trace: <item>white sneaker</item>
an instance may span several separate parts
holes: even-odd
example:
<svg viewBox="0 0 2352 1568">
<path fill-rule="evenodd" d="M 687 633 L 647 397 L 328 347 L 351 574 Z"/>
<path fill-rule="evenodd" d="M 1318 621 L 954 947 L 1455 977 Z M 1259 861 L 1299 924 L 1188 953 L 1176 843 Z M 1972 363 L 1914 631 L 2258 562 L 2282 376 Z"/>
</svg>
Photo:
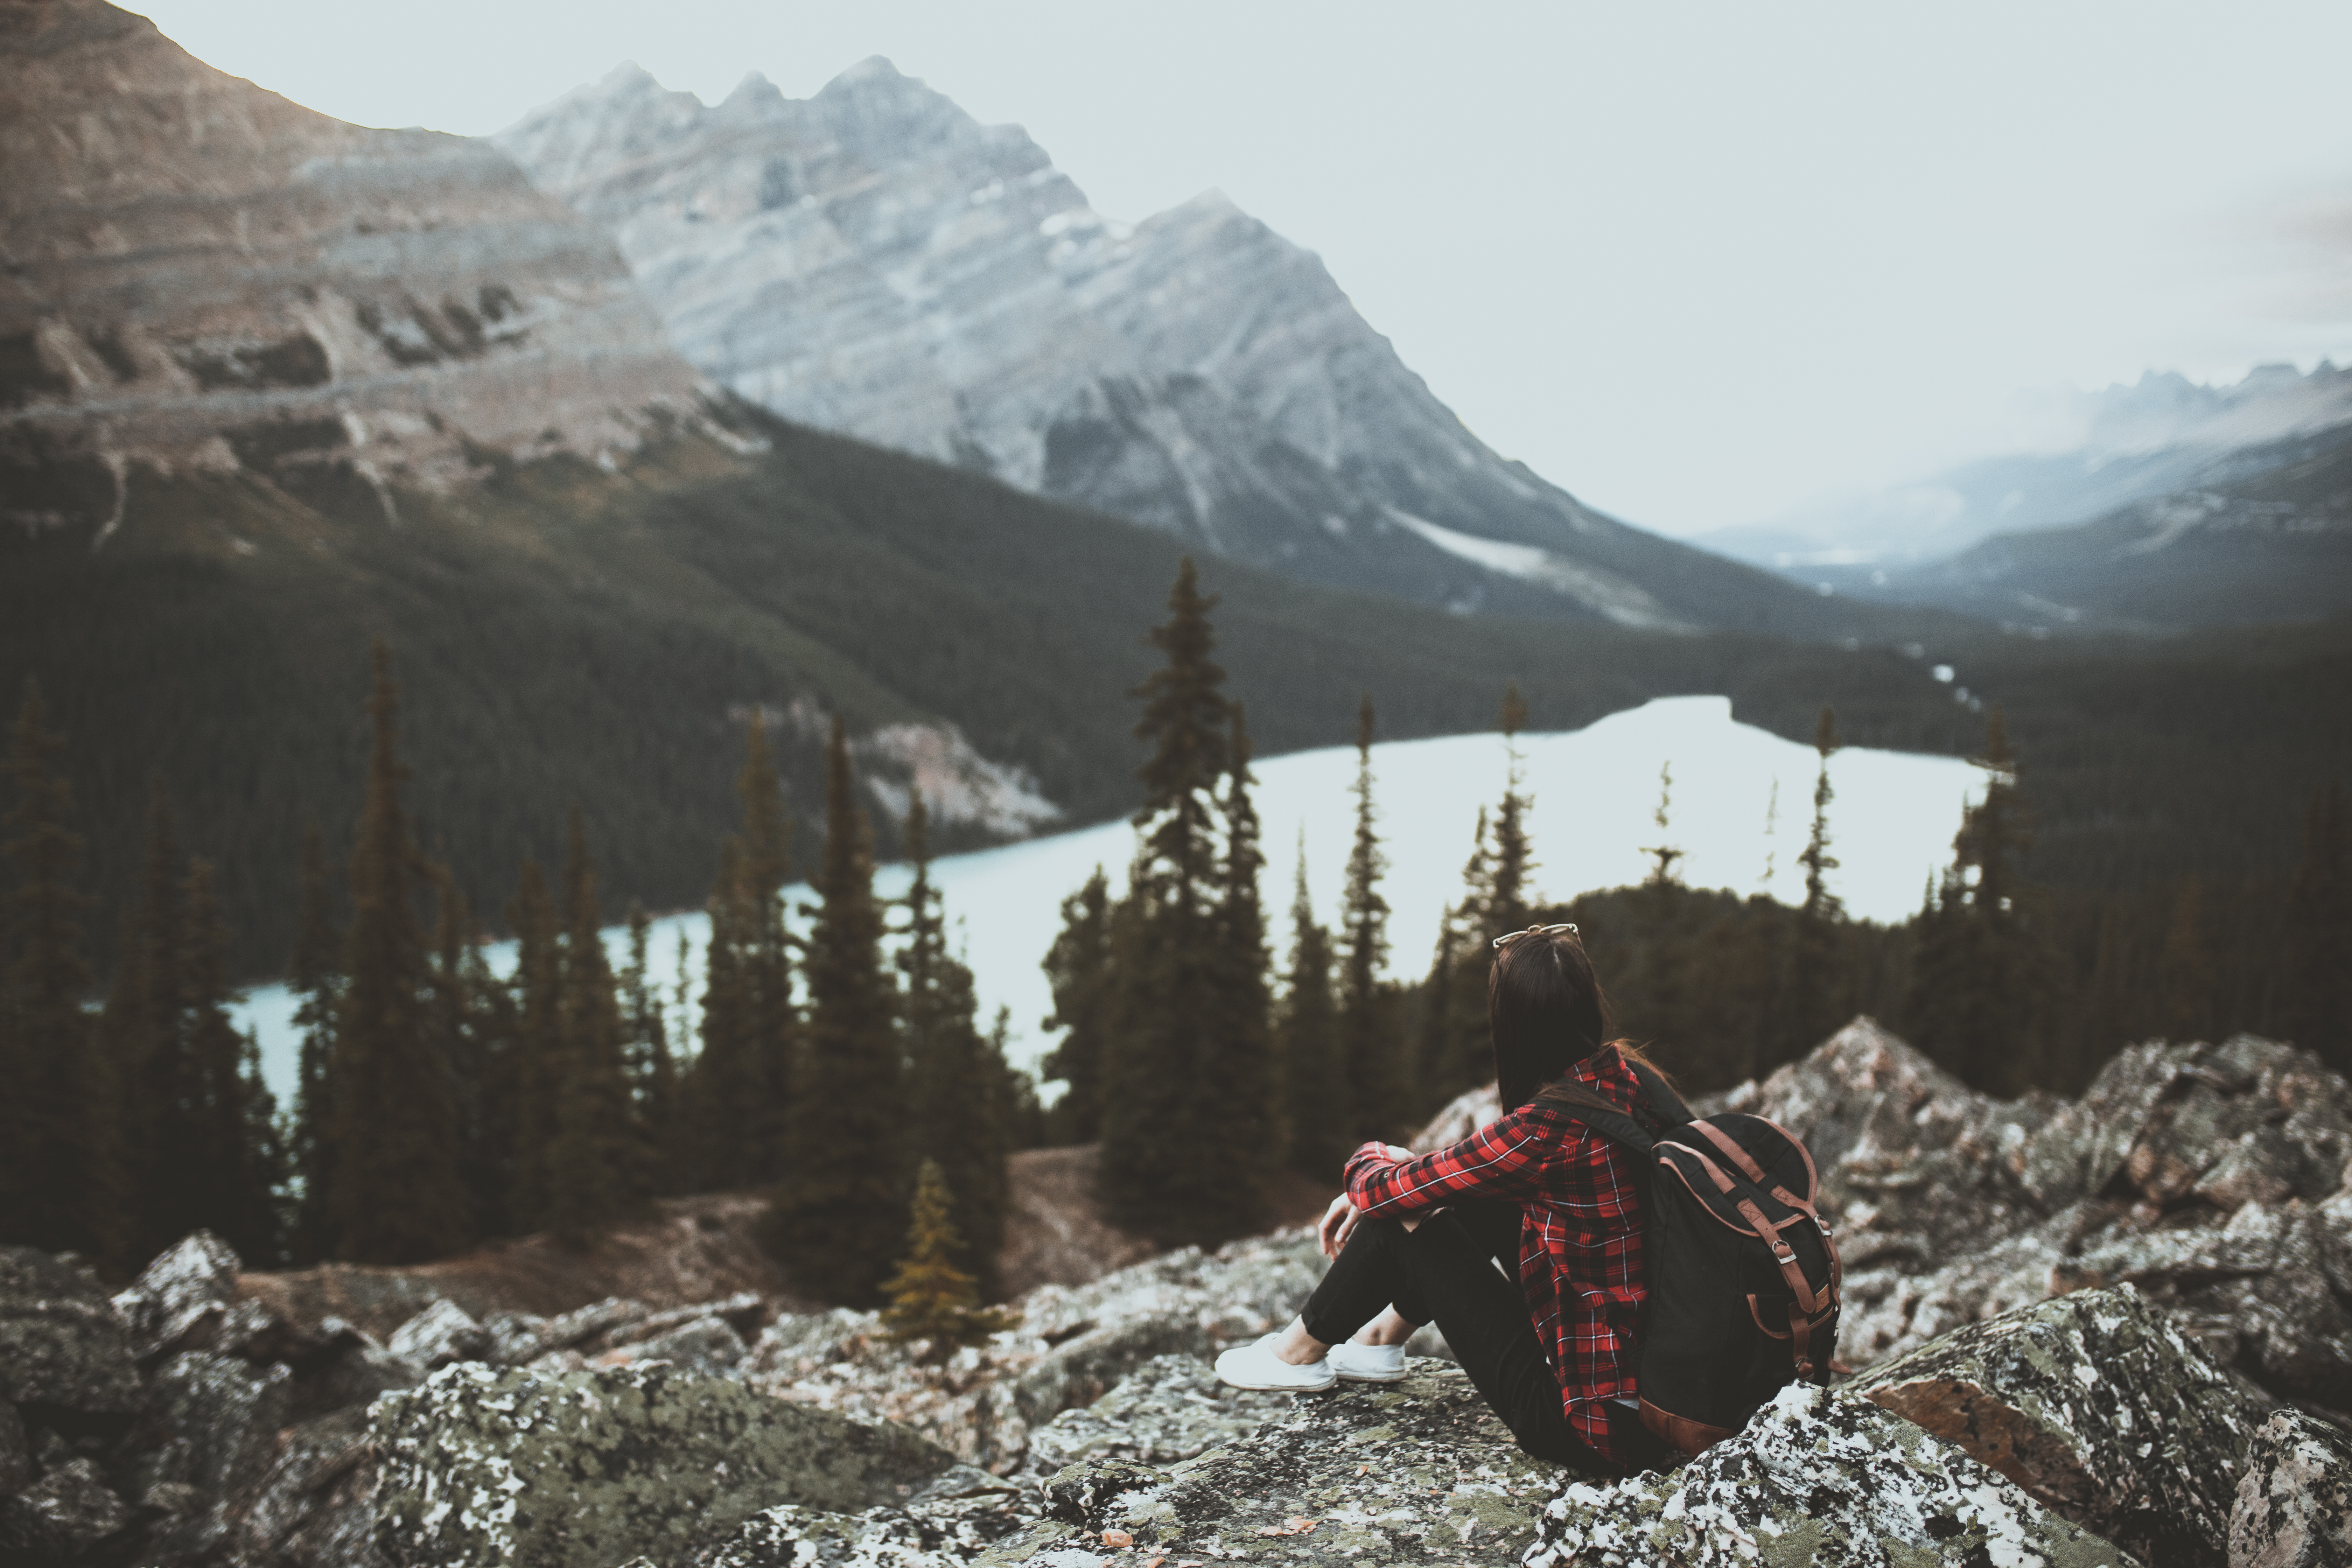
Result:
<svg viewBox="0 0 2352 1568">
<path fill-rule="evenodd" d="M 1279 1334 L 1269 1334 L 1256 1342 L 1227 1350 L 1215 1360 L 1215 1372 L 1223 1383 L 1240 1389 L 1297 1392 L 1320 1392 L 1331 1388 L 1338 1379 L 1328 1358 L 1299 1366 L 1286 1363 L 1275 1354 L 1271 1345 Z"/>
<path fill-rule="evenodd" d="M 1402 1380 L 1406 1373 L 1406 1353 L 1403 1345 L 1365 1345 L 1350 1342 L 1334 1346 L 1327 1353 L 1327 1361 L 1339 1380 L 1366 1383 L 1391 1383 Z"/>
</svg>

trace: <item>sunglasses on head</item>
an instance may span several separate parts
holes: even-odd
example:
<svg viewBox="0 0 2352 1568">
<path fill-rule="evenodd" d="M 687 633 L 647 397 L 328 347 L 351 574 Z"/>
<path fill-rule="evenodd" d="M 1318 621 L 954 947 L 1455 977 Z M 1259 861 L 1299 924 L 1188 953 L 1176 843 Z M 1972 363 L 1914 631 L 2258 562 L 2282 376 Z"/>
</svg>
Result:
<svg viewBox="0 0 2352 1568">
<path fill-rule="evenodd" d="M 1531 935 L 1550 935 L 1563 933 L 1578 935 L 1578 927 L 1572 922 L 1549 925 L 1533 925 L 1523 931 L 1516 931 L 1498 936 L 1492 941 L 1492 948 L 1498 950 L 1522 937 Z"/>
</svg>

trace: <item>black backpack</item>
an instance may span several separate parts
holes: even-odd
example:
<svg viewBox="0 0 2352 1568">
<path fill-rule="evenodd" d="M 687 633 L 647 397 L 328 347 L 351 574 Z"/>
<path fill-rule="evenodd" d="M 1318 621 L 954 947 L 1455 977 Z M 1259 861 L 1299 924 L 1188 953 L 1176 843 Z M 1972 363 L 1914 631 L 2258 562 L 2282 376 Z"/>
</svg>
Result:
<svg viewBox="0 0 2352 1568">
<path fill-rule="evenodd" d="M 1697 1119 L 1654 1069 L 1628 1056 L 1658 1131 L 1622 1112 L 1543 1100 L 1640 1155 L 1647 1294 L 1639 1344 L 1640 1415 L 1650 1432 L 1687 1457 L 1735 1434 L 1760 1406 L 1791 1381 L 1826 1383 L 1840 1320 L 1842 1270 L 1832 1232 L 1817 1212 L 1818 1177 L 1811 1155 L 1799 1139 L 1767 1119 L 1734 1112 Z"/>
</svg>

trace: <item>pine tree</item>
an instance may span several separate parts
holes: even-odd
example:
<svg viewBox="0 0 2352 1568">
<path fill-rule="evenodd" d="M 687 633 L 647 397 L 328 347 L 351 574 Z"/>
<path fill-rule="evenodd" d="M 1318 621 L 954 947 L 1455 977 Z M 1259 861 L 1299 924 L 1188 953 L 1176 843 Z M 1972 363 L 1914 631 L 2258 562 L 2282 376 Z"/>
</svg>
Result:
<svg viewBox="0 0 2352 1568">
<path fill-rule="evenodd" d="M 1654 812 L 1654 820 L 1662 843 L 1641 851 L 1654 858 L 1654 868 L 1647 883 L 1652 887 L 1662 889 L 1676 885 L 1679 881 L 1674 870 L 1675 863 L 1684 857 L 1685 851 L 1665 841 L 1670 832 L 1672 776 L 1670 760 L 1661 767 L 1659 802 Z"/>
<path fill-rule="evenodd" d="M 1828 888 L 1827 874 L 1840 864 L 1830 853 L 1829 808 L 1834 798 L 1830 771 L 1831 759 L 1841 747 L 1832 709 L 1824 705 L 1819 714 L 1814 742 L 1819 761 L 1810 834 L 1799 860 L 1805 869 L 1805 900 L 1790 930 L 1787 977 L 1775 1015 L 1779 1026 L 1767 1068 L 1802 1057 L 1850 1017 L 1851 998 L 1846 992 L 1840 946 L 1844 916 L 1842 900 Z"/>
<path fill-rule="evenodd" d="M 1279 1094 L 1268 978 L 1269 958 L 1260 887 L 1264 861 L 1260 822 L 1250 794 L 1252 745 L 1242 702 L 1230 703 L 1229 768 L 1223 805 L 1226 830 L 1222 888 L 1217 913 L 1212 1024 L 1202 1041 L 1199 1084 L 1214 1089 L 1193 1112 L 1202 1157 L 1194 1198 L 1205 1219 L 1204 1234 L 1218 1239 L 1248 1232 L 1263 1219 L 1265 1184 L 1285 1153 L 1286 1130 Z"/>
<path fill-rule="evenodd" d="M 1316 921 L 1309 897 L 1302 826 L 1292 911 L 1293 939 L 1278 1025 L 1279 1058 L 1290 1134 L 1289 1163 L 1297 1171 L 1321 1181 L 1334 1182 L 1351 1150 L 1346 1121 L 1334 1113 L 1334 1102 L 1344 1088 L 1338 1008 L 1333 988 L 1334 956 L 1329 933 Z"/>
<path fill-rule="evenodd" d="M 1233 1233 L 1219 1176 L 1206 1169 L 1204 1121 L 1222 1090 L 1202 1076 L 1211 1055 L 1221 974 L 1220 858 L 1213 828 L 1230 759 L 1223 671 L 1213 661 L 1212 599 L 1199 594 L 1194 564 L 1186 557 L 1169 597 L 1169 620 L 1150 635 L 1167 660 L 1136 692 L 1144 709 L 1135 732 L 1151 750 L 1138 776 L 1146 787 L 1129 898 L 1114 920 L 1112 969 L 1118 981 L 1115 1026 L 1104 1077 L 1100 1178 L 1104 1198 L 1115 1220 L 1166 1243 L 1213 1240 Z"/>
<path fill-rule="evenodd" d="M 648 1194 L 666 1194 L 678 1191 L 673 1164 L 677 1145 L 678 1081 L 668 1042 L 668 1027 L 660 998 L 649 977 L 650 918 L 641 902 L 632 899 L 627 920 L 629 961 L 619 980 L 626 1071 L 641 1146 L 637 1157 Z"/>
<path fill-rule="evenodd" d="M 1524 813 L 1534 803 L 1523 795 L 1523 760 L 1516 741 L 1526 721 L 1527 707 L 1515 681 L 1507 686 L 1497 717 L 1497 727 L 1504 739 L 1507 757 L 1506 790 L 1493 819 L 1492 889 L 1488 914 L 1496 933 L 1523 929 L 1531 921 L 1529 878 L 1536 867 L 1524 822 Z"/>
<path fill-rule="evenodd" d="M 796 1024 L 783 893 L 791 876 L 791 832 L 780 780 L 761 716 L 755 713 L 748 731 L 744 767 L 737 787 L 743 809 L 741 895 L 745 927 L 741 952 L 744 1024 L 750 1032 L 749 1089 L 751 1096 L 742 1130 L 749 1180 L 772 1181 L 783 1170 L 783 1145 Z"/>
<path fill-rule="evenodd" d="M 2333 781 L 2314 793 L 2304 820 L 2300 859 L 2289 896 L 2281 981 L 2280 1027 L 2287 1037 L 2313 1051 L 2336 1071 L 2352 1077 L 2352 819 L 2348 819 L 2342 785 Z"/>
<path fill-rule="evenodd" d="M 588 850 L 583 815 L 575 805 L 571 813 L 563 879 L 565 925 L 560 1011 L 560 1083 L 555 1098 L 555 1131 L 547 1155 L 548 1224 L 559 1236 L 575 1243 L 588 1240 L 619 1219 L 639 1194 L 641 1142 L 633 1120 L 614 978 L 603 945 L 593 865 Z"/>
<path fill-rule="evenodd" d="M 15 789 L 14 805 L 0 826 L 1 850 L 16 874 L 0 948 L 0 1237 L 55 1251 L 70 1249 L 100 1258 L 121 1259 L 123 1189 L 113 1110 L 120 1094 L 83 1005 L 94 981 L 84 955 L 81 917 L 93 901 L 73 885 L 84 845 L 72 827 L 75 814 L 70 784 L 58 766 L 67 742 L 49 729 L 38 685 L 28 679 L 13 733 L 8 769 Z"/>
<path fill-rule="evenodd" d="M 139 900 L 127 917 L 117 974 L 107 1003 L 102 1025 L 121 1080 L 121 1112 L 128 1204 L 125 1239 L 129 1258 L 144 1259 L 179 1239 L 189 1229 L 180 1195 L 193 1163 L 204 1156 L 195 1121 L 185 1113 L 197 1096 L 183 1032 L 185 996 L 184 871 L 170 801 L 161 778 L 151 779 L 145 853 Z"/>
<path fill-rule="evenodd" d="M 1111 967 L 1113 911 L 1105 872 L 1097 865 L 1085 885 L 1061 902 L 1062 925 L 1044 962 L 1054 1001 L 1054 1012 L 1041 1026 L 1064 1031 L 1062 1041 L 1040 1063 L 1044 1077 L 1066 1082 L 1066 1092 L 1046 1115 L 1053 1142 L 1065 1144 L 1091 1142 L 1100 1136 L 1105 1066 L 1117 1002 L 1116 979 Z"/>
<path fill-rule="evenodd" d="M 296 1261 L 307 1262 L 323 1256 L 329 1244 L 331 1178 L 324 1131 L 331 1124 L 329 1068 L 334 1058 L 334 1024 L 341 1005 L 342 935 L 335 921 L 331 871 L 322 835 L 315 820 L 306 821 L 299 858 L 296 942 L 289 963 L 288 988 L 298 1003 L 293 1023 L 299 1033 L 297 1094 L 289 1159 L 302 1185 L 294 1218 L 291 1246 Z"/>
<path fill-rule="evenodd" d="M 967 1249 L 953 1223 L 950 1188 L 938 1163 L 926 1158 L 919 1166 L 907 1238 L 908 1250 L 883 1288 L 888 1303 L 881 1315 L 891 1339 L 930 1341 L 933 1358 L 942 1359 L 958 1345 L 978 1343 L 1019 1321 L 1016 1314 L 980 1308 L 980 1289 L 973 1277 L 956 1267 L 954 1259 Z"/>
<path fill-rule="evenodd" d="M 937 1166 L 951 1189 L 962 1195 L 963 1242 L 949 1255 L 954 1265 L 979 1281 L 982 1294 L 995 1294 L 1008 1197 L 1009 1111 L 1001 1055 L 976 1026 L 977 1002 L 971 972 L 948 950 L 945 910 L 930 879 L 927 808 L 919 788 L 912 792 L 904 840 L 915 873 L 904 902 L 908 918 L 905 942 L 896 961 L 901 973 L 910 1146 L 918 1156 Z"/>
<path fill-rule="evenodd" d="M 1345 1139 L 1350 1151 L 1360 1139 L 1395 1135 L 1412 1117 L 1418 1097 L 1404 1044 L 1379 979 L 1389 952 L 1386 928 L 1390 909 L 1378 886 L 1388 864 L 1378 836 L 1371 751 L 1377 715 L 1368 692 L 1360 698 L 1357 728 L 1358 769 L 1351 790 L 1355 802 L 1354 834 L 1344 884 L 1339 994 L 1341 1078 L 1333 1084 L 1334 1100 L 1325 1115 L 1339 1125 L 1306 1135 L 1328 1142 Z"/>
<path fill-rule="evenodd" d="M 2022 860 L 2032 843 L 2030 816 L 2020 789 L 2020 759 L 2007 740 L 2003 712 L 1996 707 L 1990 717 L 1985 752 L 1970 761 L 1986 773 L 1985 795 L 1967 810 L 1955 838 L 1955 862 L 1941 881 L 1936 911 L 1917 924 L 1912 985 L 1906 1004 L 1907 1035 L 1943 1067 L 1985 1091 L 2011 1097 L 2053 1075 L 2044 1049 L 2053 975 L 2039 891 L 2023 876 Z"/>
<path fill-rule="evenodd" d="M 470 1239 L 449 1067 L 434 1047 L 425 1016 L 427 968 L 414 901 L 420 860 L 399 795 L 407 772 L 397 757 L 397 694 L 388 647 L 379 639 L 374 647 L 371 713 L 373 746 L 351 875 L 353 910 L 332 1079 L 332 1220 L 336 1255 L 357 1261 L 403 1264 L 448 1254 Z"/>
<path fill-rule="evenodd" d="M 893 993 L 881 957 L 882 921 L 872 889 L 871 832 L 856 802 L 845 726 L 835 713 L 827 747 L 826 829 L 805 968 L 809 1005 L 788 1112 L 785 1173 L 772 1194 L 768 1229 L 771 1247 L 802 1282 L 854 1303 L 873 1300 L 890 1265 L 890 1229 L 904 1203 L 905 1175 L 899 1163 L 901 1087 Z"/>
<path fill-rule="evenodd" d="M 550 1181 L 564 1071 L 564 959 L 562 921 L 538 861 L 526 859 L 505 920 L 515 935 L 515 972 L 511 984 L 515 1022 L 499 1068 L 499 1112 L 488 1120 L 506 1155 L 506 1226 L 514 1232 L 533 1232 L 550 1224 L 556 1199 Z"/>
<path fill-rule="evenodd" d="M 740 842 L 731 837 L 721 844 L 719 870 L 707 904 L 709 930 L 705 959 L 699 1049 L 685 1081 L 686 1118 L 691 1129 L 692 1169 L 684 1174 L 689 1191 L 732 1190 L 755 1184 L 764 1165 L 763 1139 L 772 1093 L 758 1040 L 756 984 L 757 916 L 746 885 Z"/>
<path fill-rule="evenodd" d="M 200 858 L 191 861 L 184 887 L 185 947 L 183 961 L 184 1016 L 181 1031 L 189 1098 L 179 1109 L 195 1158 L 182 1171 L 167 1228 L 185 1233 L 200 1226 L 212 1229 L 251 1266 L 271 1267 L 282 1258 L 284 1158 L 275 1122 L 275 1100 L 259 1078 L 257 1048 L 236 1030 L 227 1010 L 236 999 L 225 974 L 229 938 L 215 889 L 213 867 Z"/>
<path fill-rule="evenodd" d="M 1444 912 L 1430 971 L 1420 995 L 1419 1058 L 1421 1100 L 1433 1107 L 1493 1078 L 1494 1061 L 1486 1010 L 1486 980 L 1492 959 L 1491 938 L 1504 931 L 1496 918 L 1488 813 L 1482 806 L 1475 822 L 1473 850 L 1464 867 L 1464 897 Z"/>
</svg>

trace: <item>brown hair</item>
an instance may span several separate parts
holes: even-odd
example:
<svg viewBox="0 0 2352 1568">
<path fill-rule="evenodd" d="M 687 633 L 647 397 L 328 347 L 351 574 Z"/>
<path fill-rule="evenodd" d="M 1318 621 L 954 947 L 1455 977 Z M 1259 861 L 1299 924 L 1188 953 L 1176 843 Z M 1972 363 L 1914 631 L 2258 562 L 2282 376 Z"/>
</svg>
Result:
<svg viewBox="0 0 2352 1568">
<path fill-rule="evenodd" d="M 1577 933 L 1530 931 L 1499 948 L 1490 970 L 1488 988 L 1489 1018 L 1502 1110 L 1507 1113 L 1538 1099 L 1612 1110 L 1621 1109 L 1569 1079 L 1573 1067 L 1606 1047 L 1649 1065 L 1640 1047 L 1611 1037 L 1610 1004 Z"/>
</svg>

